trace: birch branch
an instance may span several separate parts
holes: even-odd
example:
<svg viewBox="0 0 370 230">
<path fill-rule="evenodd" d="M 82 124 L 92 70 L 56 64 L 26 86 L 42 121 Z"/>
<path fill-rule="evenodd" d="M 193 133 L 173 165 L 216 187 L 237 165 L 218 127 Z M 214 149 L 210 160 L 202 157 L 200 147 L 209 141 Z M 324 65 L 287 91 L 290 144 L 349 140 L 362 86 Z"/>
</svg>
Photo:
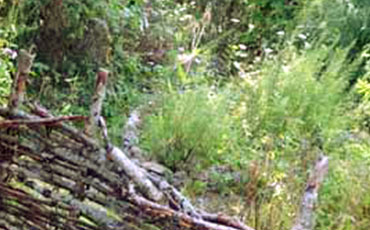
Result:
<svg viewBox="0 0 370 230">
<path fill-rule="evenodd" d="M 292 230 L 314 230 L 314 209 L 317 202 L 319 189 L 327 173 L 328 173 L 329 161 L 328 157 L 322 156 L 316 163 L 312 173 L 309 179 L 303 196 L 299 215 L 294 226 L 293 225 Z"/>
<path fill-rule="evenodd" d="M 135 204 L 140 207 L 143 212 L 150 216 L 162 219 L 166 222 L 165 220 L 177 220 L 176 223 L 179 226 L 172 226 L 172 228 L 177 229 L 182 229 L 205 230 L 254 230 L 249 228 L 244 228 L 244 226 L 226 226 L 222 224 L 215 223 L 209 222 L 200 218 L 193 217 L 185 213 L 179 212 L 171 209 L 167 207 L 150 201 L 136 194 L 134 187 L 131 183 L 129 186 L 129 199 Z"/>
<path fill-rule="evenodd" d="M 139 187 L 141 192 L 142 192 L 150 199 L 155 201 L 159 201 L 163 199 L 163 194 L 152 182 L 147 176 L 145 171 L 130 160 L 119 148 L 115 147 L 114 146 L 109 154 L 109 158 L 110 158 L 120 166 L 122 167 L 125 172 Z"/>
<path fill-rule="evenodd" d="M 160 176 L 149 173 L 146 174 L 152 182 L 165 194 L 171 204 L 176 207 L 175 209 L 184 214 L 184 216 L 188 215 L 190 219 L 199 220 L 203 220 L 210 223 L 205 224 L 214 224 L 217 226 L 226 226 L 231 229 L 233 228 L 237 229 L 246 230 L 254 230 L 250 227 L 245 225 L 239 221 L 233 218 L 223 214 L 212 214 L 199 210 L 192 205 L 191 201 L 179 192 L 175 187 L 171 185 L 165 180 Z M 138 127 L 141 123 L 140 112 L 138 108 L 131 113 L 127 122 L 124 127 L 123 138 L 123 148 L 128 151 L 133 150 L 133 148 L 138 149 L 134 151 L 141 152 L 140 148 L 136 146 L 138 142 Z M 177 211 L 175 215 L 183 215 L 181 214 L 177 214 Z"/>
<path fill-rule="evenodd" d="M 123 168 L 124 172 L 138 185 L 141 191 L 146 196 L 150 199 L 155 201 L 159 201 L 163 199 L 163 195 L 148 178 L 145 171 L 131 161 L 125 154 L 125 153 L 118 148 L 112 145 L 109 139 L 107 128 L 104 119 L 100 116 L 106 88 L 108 77 L 108 70 L 101 69 L 97 75 L 95 90 L 90 111 L 90 115 L 88 125 L 86 131 L 87 135 L 93 136 L 97 127 L 101 129 L 103 138 L 105 143 L 108 158 L 114 161 L 118 165 Z"/>
</svg>

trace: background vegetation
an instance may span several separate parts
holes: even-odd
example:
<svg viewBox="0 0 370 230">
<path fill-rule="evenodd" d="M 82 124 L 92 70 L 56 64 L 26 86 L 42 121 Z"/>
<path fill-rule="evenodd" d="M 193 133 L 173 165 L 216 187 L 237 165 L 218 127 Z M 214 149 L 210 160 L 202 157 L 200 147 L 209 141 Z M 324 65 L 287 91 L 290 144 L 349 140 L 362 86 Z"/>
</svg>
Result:
<svg viewBox="0 0 370 230">
<path fill-rule="evenodd" d="M 191 179 L 183 189 L 189 194 L 207 197 L 209 184 L 216 185 L 216 193 L 226 197 L 237 196 L 236 201 L 227 206 L 227 212 L 242 217 L 245 222 L 256 229 L 288 229 L 292 224 L 310 167 L 315 159 L 322 154 L 330 156 L 330 173 L 320 193 L 316 229 L 346 229 L 370 230 L 370 65 L 369 58 L 370 26 L 370 2 L 366 0 L 298 0 L 170 1 L 86 0 L 50 0 L 20 1 L 0 0 L 0 104 L 5 105 L 15 71 L 16 53 L 22 48 L 34 47 L 37 55 L 28 89 L 28 99 L 38 101 L 56 113 L 69 114 L 87 114 L 96 70 L 100 67 L 108 68 L 111 72 L 108 94 L 103 113 L 107 120 L 114 141 L 120 145 L 122 127 L 130 110 L 141 104 L 148 108 L 144 120 L 141 145 L 147 152 L 147 157 L 157 160 L 174 171 L 185 171 Z M 205 181 L 195 177 L 205 170 L 225 168 L 230 172 L 238 172 L 239 178 L 216 169 Z M 206 204 L 210 209 L 215 199 Z"/>
</svg>

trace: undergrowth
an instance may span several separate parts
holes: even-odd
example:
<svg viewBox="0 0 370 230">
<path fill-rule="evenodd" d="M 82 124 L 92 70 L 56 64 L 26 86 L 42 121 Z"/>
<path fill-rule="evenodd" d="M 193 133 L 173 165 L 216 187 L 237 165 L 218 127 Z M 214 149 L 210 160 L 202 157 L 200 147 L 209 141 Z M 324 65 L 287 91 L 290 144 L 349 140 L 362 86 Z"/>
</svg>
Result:
<svg viewBox="0 0 370 230">
<path fill-rule="evenodd" d="M 159 161 L 174 171 L 186 171 L 192 176 L 216 166 L 227 166 L 232 171 L 241 173 L 239 179 L 223 172 L 209 176 L 208 181 L 194 180 L 185 185 L 186 194 L 206 194 L 209 182 L 216 185 L 216 191 L 225 196 L 236 193 L 241 202 L 231 204 L 229 211 L 256 229 L 289 229 L 294 220 L 312 163 L 323 153 L 331 158 L 329 174 L 321 189 L 317 211 L 317 230 L 365 230 L 370 229 L 370 153 L 369 133 L 370 129 L 369 44 L 370 5 L 368 0 L 232 1 L 159 1 L 148 5 L 146 1 L 130 1 L 118 0 L 102 2 L 67 0 L 61 13 L 66 13 L 56 28 L 55 40 L 40 36 L 41 31 L 47 32 L 53 20 L 40 20 L 42 12 L 51 19 L 56 15 L 46 13 L 53 9 L 49 1 L 19 1 L 19 7 L 10 1 L 0 1 L 0 31 L 0 105 L 6 105 L 12 78 L 16 71 L 12 51 L 30 47 L 34 41 L 39 49 L 28 84 L 27 99 L 39 101 L 57 114 L 88 114 L 95 73 L 98 66 L 106 66 L 111 72 L 103 114 L 107 121 L 111 138 L 116 145 L 121 146 L 121 134 L 126 115 L 135 107 L 147 101 L 152 101 L 151 113 L 145 116 L 140 145 L 147 151 L 148 157 Z M 88 37 L 97 18 L 105 21 L 109 29 L 102 44 L 90 43 Z M 94 51 L 101 49 L 107 52 L 94 56 Z M 79 53 L 78 47 L 87 46 L 86 52 Z M 43 46 L 40 40 L 51 44 Z M 81 54 L 87 54 L 88 58 L 81 58 Z"/>
</svg>

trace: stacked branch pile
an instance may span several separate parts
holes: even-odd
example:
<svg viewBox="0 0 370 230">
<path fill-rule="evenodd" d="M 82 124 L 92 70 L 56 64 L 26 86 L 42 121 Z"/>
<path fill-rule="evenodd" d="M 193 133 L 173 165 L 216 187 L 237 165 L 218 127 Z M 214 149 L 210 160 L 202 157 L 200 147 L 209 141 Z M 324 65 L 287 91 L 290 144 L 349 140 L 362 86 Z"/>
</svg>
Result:
<svg viewBox="0 0 370 230">
<path fill-rule="evenodd" d="M 115 229 L 154 229 L 233 230 L 253 230 L 234 218 L 221 214 L 211 214 L 197 208 L 173 186 L 159 175 L 150 172 L 128 157 L 126 153 L 135 146 L 137 135 L 137 126 L 140 121 L 137 109 L 132 113 L 124 129 L 123 148 L 118 148 L 110 142 L 105 122 L 101 116 L 101 112 L 109 71 L 102 69 L 98 71 L 89 116 L 53 116 L 51 112 L 36 103 L 24 103 L 26 83 L 35 56 L 24 50 L 19 53 L 18 71 L 14 80 L 8 106 L 0 109 L 0 229 L 12 230 L 25 229 L 70 229 L 74 230 Z M 300 213 L 292 230 L 313 230 L 314 205 L 317 201 L 318 190 L 328 169 L 328 158 L 323 156 L 316 164 L 303 195 Z M 77 129 L 69 122 L 80 122 L 86 125 L 84 129 Z"/>
<path fill-rule="evenodd" d="M 20 54 L 17 72 L 8 107 L 0 109 L 0 180 L 0 228 L 5 229 L 115 229 L 153 229 L 154 225 L 157 229 L 182 229 L 247 230 L 252 229 L 233 218 L 220 214 L 210 214 L 196 208 L 174 187 L 158 175 L 151 174 L 127 157 L 125 147 L 121 149 L 111 144 L 104 120 L 100 115 L 106 85 L 108 78 L 108 71 L 101 69 L 97 74 L 96 86 L 91 105 L 91 113 L 90 117 L 78 116 L 53 116 L 51 112 L 36 103 L 24 103 L 25 87 L 34 56 L 23 50 Z M 85 123 L 85 128 L 80 130 L 67 123 L 80 122 Z M 128 138 L 124 146 L 129 147 L 130 138 Z M 127 136 L 135 136 L 131 129 Z M 135 126 L 136 119 L 129 124 Z"/>
</svg>

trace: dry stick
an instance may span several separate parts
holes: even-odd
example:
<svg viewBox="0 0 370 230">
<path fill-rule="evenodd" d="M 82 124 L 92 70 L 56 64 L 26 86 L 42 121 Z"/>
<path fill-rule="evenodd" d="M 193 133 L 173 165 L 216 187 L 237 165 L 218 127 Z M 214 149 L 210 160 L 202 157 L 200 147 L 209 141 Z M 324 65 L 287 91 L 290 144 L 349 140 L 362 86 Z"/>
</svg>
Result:
<svg viewBox="0 0 370 230">
<path fill-rule="evenodd" d="M 18 70 L 16 74 L 15 78 L 13 82 L 11 94 L 9 102 L 9 105 L 8 105 L 10 109 L 17 109 L 22 102 L 23 102 L 25 93 L 26 86 L 26 82 L 32 66 L 33 60 L 35 56 L 29 53 L 25 50 L 20 50 L 18 61 Z"/>
<path fill-rule="evenodd" d="M 81 202 L 71 197 L 66 197 L 52 193 L 50 195 L 50 202 L 48 199 L 44 199 L 40 200 L 32 197 L 20 190 L 15 189 L 7 185 L 0 183 L 0 194 L 11 197 L 16 198 L 18 202 L 27 201 L 34 204 L 44 204 L 48 207 L 55 206 L 55 202 L 58 204 L 59 208 L 63 209 L 65 212 L 70 206 L 74 206 L 80 209 L 83 214 L 87 216 L 90 220 L 94 220 L 98 223 L 106 225 L 114 221 L 104 213 L 102 211 L 95 208 L 92 208 Z M 32 189 L 39 194 L 44 196 L 44 195 L 45 188 L 35 183 L 32 185 Z M 63 214 L 56 214 L 60 217 L 63 217 Z M 70 218 L 69 216 L 64 219 L 69 220 Z M 94 229 L 93 226 L 88 226 Z"/>
<path fill-rule="evenodd" d="M 5 145 L 6 139 L 1 138 L 4 136 L 0 134 L 0 146 L 10 149 L 16 146 L 20 149 L 23 149 L 21 154 L 27 155 L 35 161 L 23 160 L 13 164 L 10 169 L 17 175 L 27 175 L 27 178 L 34 178 L 57 186 L 73 192 L 79 192 L 76 188 L 75 184 L 71 181 L 81 181 L 78 175 L 73 171 L 65 168 L 59 165 L 55 165 L 55 161 L 53 161 L 53 168 L 48 168 L 42 161 L 42 156 L 40 159 L 36 159 L 37 155 L 46 156 L 46 152 L 38 152 L 31 149 L 26 149 L 15 142 L 11 142 Z M 82 168 L 86 166 L 97 172 L 99 174 L 99 178 L 96 177 L 93 181 L 88 178 L 83 178 L 82 181 L 88 184 L 98 192 L 102 194 L 111 194 L 115 191 L 108 187 L 104 181 L 108 182 L 108 184 L 115 184 L 120 179 L 118 175 L 106 171 L 104 172 L 98 171 L 97 166 L 91 165 L 87 159 L 84 163 L 81 162 L 78 166 Z M 87 199 L 103 205 L 106 205 L 104 198 L 97 194 L 87 191 L 85 194 Z M 69 161 L 70 159 L 62 153 L 54 152 L 54 156 L 60 157 L 64 156 L 63 160 Z"/>
<path fill-rule="evenodd" d="M 175 187 L 171 186 L 168 182 L 157 176 L 152 175 L 148 173 L 148 176 L 161 191 L 167 191 L 171 198 L 179 204 L 183 212 L 184 212 L 194 217 L 201 218 L 201 217 L 189 200 L 178 191 Z M 138 139 L 138 127 L 141 123 L 140 117 L 140 113 L 139 109 L 137 109 L 132 111 L 127 122 L 124 127 L 123 140 L 123 149 L 129 149 L 137 145 Z"/>
<path fill-rule="evenodd" d="M 102 130 L 104 140 L 105 138 L 106 145 L 108 148 L 108 154 L 109 158 L 120 165 L 123 169 L 126 174 L 137 183 L 143 193 L 153 200 L 158 201 L 163 198 L 163 194 L 156 188 L 152 182 L 148 177 L 143 169 L 142 169 L 130 160 L 123 151 L 116 147 L 111 145 L 109 139 L 106 125 L 104 119 L 100 119 L 99 125 Z"/>
<path fill-rule="evenodd" d="M 165 180 L 164 180 L 160 177 L 155 175 L 149 174 L 150 179 L 163 191 L 167 191 L 173 200 L 180 205 L 182 211 L 187 214 L 194 217 L 201 218 L 203 218 L 201 216 L 196 209 L 187 198 L 180 193 L 176 188 L 171 185 Z"/>
<path fill-rule="evenodd" d="M 315 204 L 317 203 L 318 193 L 319 188 L 325 177 L 328 172 L 328 166 L 329 160 L 327 156 L 322 156 L 317 162 L 311 175 L 308 181 L 307 186 L 304 193 L 300 209 L 300 213 L 297 219 L 295 224 L 292 228 L 292 230 L 312 230 L 314 227 L 314 212 Z"/>
<path fill-rule="evenodd" d="M 108 149 L 108 158 L 112 160 L 122 167 L 125 173 L 138 185 L 140 189 L 146 196 L 155 201 L 159 201 L 163 199 L 163 193 L 159 190 L 155 186 L 146 174 L 144 170 L 130 160 L 123 151 L 116 147 L 111 145 L 108 138 L 107 133 L 107 129 L 105 125 L 105 122 L 101 122 L 100 125 L 103 130 L 103 135 L 107 143 Z"/>
<path fill-rule="evenodd" d="M 0 121 L 0 128 L 17 127 L 15 126 L 24 125 L 44 125 L 48 126 L 49 125 L 53 126 L 58 125 L 63 121 L 81 121 L 86 120 L 86 116 L 59 116 L 61 117 L 44 118 L 29 120 L 25 119 L 17 120 L 6 120 Z"/>
<path fill-rule="evenodd" d="M 92 147 L 98 147 L 97 143 L 93 140 L 76 129 L 72 127 L 66 125 L 62 123 L 63 124 L 60 124 L 61 131 L 68 134 L 69 135 L 73 136 L 74 139 L 81 141 L 85 144 L 86 144 Z M 18 117 L 29 119 L 35 119 L 40 117 L 45 118 L 52 118 L 53 116 L 47 109 L 36 103 L 32 103 L 34 104 L 28 104 L 29 108 L 30 106 L 31 113 L 36 114 L 38 117 L 33 116 L 24 114 L 20 111 L 18 111 L 17 116 Z M 0 109 L 0 115 L 7 114 L 1 107 Z"/>
<path fill-rule="evenodd" d="M 129 186 L 129 199 L 135 204 L 142 209 L 142 211 L 148 215 L 152 216 L 156 218 L 171 219 L 176 219 L 179 225 L 180 229 L 213 230 L 240 230 L 244 229 L 253 230 L 249 228 L 242 228 L 227 226 L 220 224 L 209 222 L 199 218 L 193 217 L 187 214 L 173 210 L 167 207 L 150 201 L 136 194 L 134 187 L 131 183 Z"/>
<path fill-rule="evenodd" d="M 151 180 L 153 180 L 161 190 L 169 191 L 168 192 L 177 203 L 179 203 L 181 208 L 183 212 L 192 217 L 199 218 L 216 224 L 220 224 L 225 226 L 229 226 L 237 229 L 246 230 L 253 230 L 251 227 L 247 226 L 236 219 L 221 213 L 216 214 L 212 214 L 196 209 L 186 197 L 181 194 L 178 190 L 167 182 L 168 181 L 163 180 L 157 176 L 150 175 Z"/>
<path fill-rule="evenodd" d="M 108 70 L 101 69 L 97 75 L 95 90 L 91 107 L 90 119 L 86 130 L 88 135 L 93 136 L 95 132 L 96 127 L 100 127 L 102 131 L 104 141 L 107 149 L 108 157 L 112 160 L 118 165 L 123 168 L 124 172 L 139 186 L 141 191 L 150 199 L 155 201 L 159 201 L 163 199 L 163 194 L 155 186 L 149 179 L 143 170 L 138 166 L 131 161 L 125 154 L 125 153 L 118 148 L 112 145 L 109 139 L 108 134 L 107 128 L 103 118 L 100 116 L 101 112 L 102 105 L 105 95 L 105 91 L 107 83 L 108 77 Z"/>
<path fill-rule="evenodd" d="M 11 92 L 8 104 L 8 107 L 11 112 L 17 110 L 22 103 L 23 102 L 26 89 L 26 85 L 29 72 L 30 73 L 33 61 L 35 55 L 30 54 L 30 53 L 25 50 L 21 49 L 19 53 L 18 60 L 18 69 L 15 78 L 13 79 Z M 17 152 L 16 151 L 12 153 L 10 154 L 12 155 Z M 1 167 L 1 162 L 0 164 L 0 169 Z"/>
<path fill-rule="evenodd" d="M 47 151 L 51 154 L 56 156 L 65 162 L 72 165 L 76 165 L 78 167 L 82 165 L 87 167 L 97 172 L 105 177 L 110 183 L 114 183 L 114 180 L 119 177 L 113 176 L 113 172 L 111 172 L 107 169 L 103 167 L 100 167 L 100 164 L 97 165 L 93 158 L 94 157 L 89 154 L 88 159 L 81 155 L 73 155 L 72 152 L 61 150 L 53 149 L 52 140 L 48 139 L 44 139 L 34 136 L 32 140 L 36 141 L 36 138 L 43 144 L 47 146 Z M 18 111 L 14 112 L 9 112 L 4 109 L 0 108 L 0 116 L 16 116 L 17 118 L 28 119 L 36 119 L 36 117 L 27 114 L 23 112 Z M 20 143 L 18 143 L 18 139 L 4 134 L 0 134 L 0 145 L 9 142 L 9 144 L 15 148 L 24 149 Z M 30 153 L 24 153 L 24 154 L 39 158 L 40 158 L 42 153 L 34 149 L 25 149 Z M 73 136 L 71 138 L 81 139 L 85 135 L 73 129 Z M 59 131 L 61 132 L 65 131 L 61 129 L 72 129 L 72 128 L 62 123 Z M 85 139 L 94 146 L 99 146 L 95 141 L 90 139 Z M 100 150 L 90 150 L 98 154 Z M 50 112 L 46 114 L 51 118 Z M 35 153 L 36 155 L 32 154 Z"/>
<path fill-rule="evenodd" d="M 100 69 L 97 75 L 94 94 L 92 98 L 92 103 L 90 109 L 90 115 L 89 120 L 86 127 L 86 134 L 90 136 L 94 136 L 96 133 L 96 127 L 98 126 L 100 119 L 102 106 L 105 96 L 106 87 L 108 79 L 108 75 L 109 73 L 108 71 L 104 69 Z"/>
<path fill-rule="evenodd" d="M 119 148 L 115 147 L 114 146 L 110 153 L 110 156 L 112 160 L 122 167 L 124 171 L 139 187 L 141 192 L 142 192 L 150 199 L 155 201 L 159 201 L 163 199 L 163 194 L 152 182 L 147 176 L 144 170 L 131 161 Z"/>
<path fill-rule="evenodd" d="M 203 212 L 201 212 L 201 217 L 206 221 L 210 221 L 210 222 L 222 224 L 226 226 L 231 226 L 231 227 L 243 230 L 255 230 L 250 227 L 245 225 L 238 220 L 230 217 L 223 214 L 214 214 Z"/>
</svg>

